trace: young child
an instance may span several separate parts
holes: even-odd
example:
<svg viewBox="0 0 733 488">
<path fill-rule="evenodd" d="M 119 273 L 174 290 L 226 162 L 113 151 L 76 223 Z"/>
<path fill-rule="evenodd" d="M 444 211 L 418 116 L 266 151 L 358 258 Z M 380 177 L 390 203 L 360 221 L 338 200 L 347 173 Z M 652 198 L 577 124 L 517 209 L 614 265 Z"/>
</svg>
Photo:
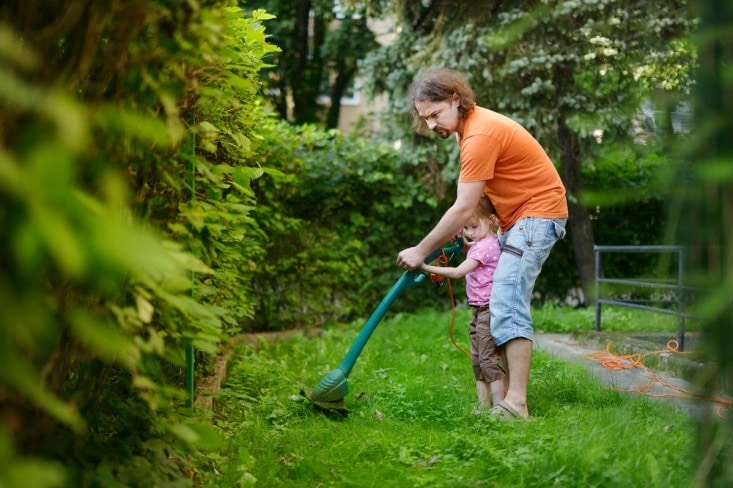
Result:
<svg viewBox="0 0 733 488">
<path fill-rule="evenodd" d="M 456 267 L 443 267 L 424 264 L 420 268 L 427 272 L 454 279 L 466 277 L 466 292 L 469 304 L 472 310 L 472 317 L 469 328 L 469 335 L 471 347 L 472 365 L 476 382 L 479 409 L 487 409 L 504 399 L 504 389 L 505 371 L 499 363 L 500 353 L 490 332 L 490 321 L 489 302 L 493 281 L 493 276 L 501 251 L 498 238 L 495 232 L 497 223 L 490 200 L 484 194 L 471 220 L 464 226 L 463 233 L 468 240 L 466 244 L 468 248 L 466 259 Z"/>
</svg>

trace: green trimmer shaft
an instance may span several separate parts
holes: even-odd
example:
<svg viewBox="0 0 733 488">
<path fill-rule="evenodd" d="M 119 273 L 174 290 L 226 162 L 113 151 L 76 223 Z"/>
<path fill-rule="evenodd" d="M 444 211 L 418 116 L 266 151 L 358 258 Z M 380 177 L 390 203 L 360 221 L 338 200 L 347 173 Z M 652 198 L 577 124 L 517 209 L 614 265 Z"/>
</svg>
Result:
<svg viewBox="0 0 733 488">
<path fill-rule="evenodd" d="M 426 275 L 419 270 L 405 271 L 382 300 L 361 330 L 355 341 L 338 367 L 327 373 L 313 390 L 304 389 L 300 393 L 322 410 L 333 411 L 344 414 L 349 413 L 343 401 L 348 392 L 347 378 L 360 354 L 375 329 L 390 307 L 404 290 L 425 280 Z M 439 249 L 430 254 L 424 262 L 429 263 L 433 261 L 444 252 L 450 262 L 459 253 L 463 246 L 463 241 L 459 238 L 450 246 L 443 249 Z"/>
</svg>

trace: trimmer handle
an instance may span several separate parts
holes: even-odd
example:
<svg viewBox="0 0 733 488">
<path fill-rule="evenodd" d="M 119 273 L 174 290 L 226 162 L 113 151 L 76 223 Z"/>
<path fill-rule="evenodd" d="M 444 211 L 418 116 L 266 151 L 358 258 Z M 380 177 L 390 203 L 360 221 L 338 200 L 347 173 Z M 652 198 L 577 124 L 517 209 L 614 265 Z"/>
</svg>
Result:
<svg viewBox="0 0 733 488">
<path fill-rule="evenodd" d="M 437 249 L 428 255 L 428 256 L 424 261 L 424 263 L 429 264 L 444 254 L 447 258 L 447 262 L 451 262 L 461 251 L 464 245 L 464 241 L 461 236 L 457 236 L 450 245 Z M 419 269 L 417 269 L 405 272 L 401 280 L 404 280 L 402 287 L 410 287 L 425 280 L 426 274 Z"/>
<path fill-rule="evenodd" d="M 433 261 L 443 254 L 447 255 L 448 262 L 449 262 L 458 255 L 461 251 L 464 245 L 463 237 L 457 235 L 453 240 L 451 245 L 434 251 L 423 261 L 427 264 L 431 263 Z"/>
</svg>

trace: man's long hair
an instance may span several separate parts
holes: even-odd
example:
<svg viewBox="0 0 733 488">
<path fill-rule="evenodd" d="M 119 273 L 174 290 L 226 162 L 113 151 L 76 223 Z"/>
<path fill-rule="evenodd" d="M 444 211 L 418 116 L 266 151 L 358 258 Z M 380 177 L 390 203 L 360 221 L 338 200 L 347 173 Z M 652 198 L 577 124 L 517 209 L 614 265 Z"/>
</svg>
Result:
<svg viewBox="0 0 733 488">
<path fill-rule="evenodd" d="M 410 114 L 412 118 L 412 126 L 418 133 L 423 135 L 430 132 L 425 121 L 418 113 L 415 107 L 415 102 L 437 102 L 450 99 L 455 95 L 459 100 L 458 114 L 461 119 L 465 119 L 476 106 L 475 93 L 462 73 L 449 69 L 437 67 L 432 67 L 423 72 L 414 80 L 409 89 L 409 96 Z"/>
</svg>

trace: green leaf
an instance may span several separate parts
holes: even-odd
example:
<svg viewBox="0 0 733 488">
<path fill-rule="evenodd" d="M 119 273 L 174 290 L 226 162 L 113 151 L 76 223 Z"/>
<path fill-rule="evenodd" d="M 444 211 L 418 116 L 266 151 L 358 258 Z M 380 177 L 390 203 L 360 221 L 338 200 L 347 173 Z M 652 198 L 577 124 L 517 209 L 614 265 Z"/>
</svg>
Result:
<svg viewBox="0 0 733 488">
<path fill-rule="evenodd" d="M 273 15 L 266 12 L 266 10 L 262 9 L 257 9 L 252 12 L 252 18 L 258 21 L 275 19 L 276 17 Z"/>
<path fill-rule="evenodd" d="M 158 385 L 150 378 L 143 375 L 138 374 L 133 377 L 133 386 L 139 389 L 143 390 L 147 390 L 154 391 L 158 389 Z"/>
<path fill-rule="evenodd" d="M 188 426 L 199 436 L 196 442 L 197 446 L 205 450 L 215 450 L 220 448 L 222 444 L 222 440 L 217 429 L 212 424 L 196 423 Z"/>
<path fill-rule="evenodd" d="M 23 180 L 23 173 L 16 159 L 9 153 L 0 148 L 0 187 L 2 189 L 10 194 L 20 194 L 25 186 Z"/>
<path fill-rule="evenodd" d="M 219 129 L 211 123 L 206 121 L 203 121 L 199 123 L 199 127 L 205 131 L 206 132 L 213 132 L 218 133 Z"/>
<path fill-rule="evenodd" d="M 65 470 L 62 464 L 57 462 L 28 459 L 17 459 L 0 469 L 0 486 L 7 488 L 24 488 L 28 487 L 41 488 L 50 488 L 66 486 L 67 480 Z"/>
<path fill-rule="evenodd" d="M 128 335 L 110 324 L 82 309 L 77 309 L 70 312 L 68 318 L 74 332 L 80 341 L 93 353 L 110 361 L 119 361 L 129 369 L 133 369 L 140 358 L 139 353 Z"/>
<path fill-rule="evenodd" d="M 260 168 L 238 167 L 234 174 L 234 178 L 237 183 L 242 186 L 249 188 L 251 181 L 254 179 L 260 178 L 264 173 L 264 170 Z"/>
<path fill-rule="evenodd" d="M 56 134 L 64 146 L 76 150 L 83 149 L 88 140 L 88 125 L 85 111 L 75 102 L 63 94 L 44 87 L 38 87 L 25 83 L 13 72 L 8 72 L 0 65 L 0 101 L 4 102 L 4 106 L 13 106 L 16 110 L 23 109 L 34 113 L 52 121 L 56 130 Z"/>
<path fill-rule="evenodd" d="M 194 429 L 190 426 L 179 423 L 172 423 L 167 425 L 168 430 L 174 435 L 188 444 L 193 444 L 199 441 L 200 437 L 199 433 Z"/>
<path fill-rule="evenodd" d="M 166 121 L 146 115 L 135 109 L 113 105 L 104 105 L 93 115 L 96 124 L 106 130 L 119 133 L 123 135 L 161 147 L 172 147 L 180 139 L 180 135 L 168 125 Z"/>
<path fill-rule="evenodd" d="M 83 246 L 81 240 L 74 227 L 64 214 L 55 208 L 46 206 L 35 206 L 33 210 L 33 217 L 37 232 L 42 238 L 46 246 L 62 270 L 69 275 L 76 277 L 80 276 L 87 270 L 88 264 L 86 251 Z"/>
</svg>

